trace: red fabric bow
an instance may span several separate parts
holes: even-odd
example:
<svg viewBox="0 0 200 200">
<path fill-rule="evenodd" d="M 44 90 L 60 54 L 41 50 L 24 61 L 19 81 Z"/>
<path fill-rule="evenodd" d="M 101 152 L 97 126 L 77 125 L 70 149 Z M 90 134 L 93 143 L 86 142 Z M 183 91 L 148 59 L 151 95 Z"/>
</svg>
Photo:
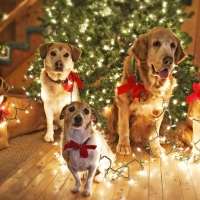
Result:
<svg viewBox="0 0 200 200">
<path fill-rule="evenodd" d="M 4 109 L 4 105 L 2 102 L 0 105 L 0 123 L 5 121 L 4 117 L 2 116 L 4 115 L 8 115 L 9 113 L 10 112 L 6 109 Z"/>
<path fill-rule="evenodd" d="M 200 100 L 200 85 L 194 82 L 193 85 L 193 90 L 194 92 L 186 97 L 186 102 L 187 104 L 194 100 Z"/>
<path fill-rule="evenodd" d="M 73 83 L 76 82 L 79 88 L 83 88 L 83 84 L 81 80 L 78 76 L 78 72 L 73 72 L 71 71 L 68 76 L 68 80 L 64 87 L 67 92 L 72 92 L 73 90 Z"/>
<path fill-rule="evenodd" d="M 87 158 L 88 156 L 88 151 L 86 150 L 91 149 L 93 150 L 96 149 L 97 146 L 95 145 L 87 145 L 79 144 L 72 140 L 68 143 L 66 144 L 65 144 L 63 152 L 64 151 L 68 149 L 68 148 L 79 149 L 80 149 L 80 157 L 83 158 Z"/>
<path fill-rule="evenodd" d="M 118 95 L 125 93 L 132 89 L 133 89 L 132 97 L 133 101 L 135 98 L 139 98 L 139 94 L 140 92 L 147 93 L 147 91 L 142 84 L 137 83 L 134 78 L 135 77 L 131 76 L 128 79 L 127 84 L 122 85 L 118 87 L 117 86 L 118 91 Z"/>
</svg>

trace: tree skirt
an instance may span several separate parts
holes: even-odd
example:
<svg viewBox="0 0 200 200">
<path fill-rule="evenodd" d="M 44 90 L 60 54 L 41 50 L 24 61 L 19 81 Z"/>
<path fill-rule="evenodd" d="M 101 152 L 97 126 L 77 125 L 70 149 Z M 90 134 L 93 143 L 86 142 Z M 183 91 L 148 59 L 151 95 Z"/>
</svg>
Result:
<svg viewBox="0 0 200 200">
<path fill-rule="evenodd" d="M 23 163 L 36 153 L 43 147 L 48 144 L 44 141 L 44 140 L 42 135 L 28 134 L 29 135 L 24 135 L 18 136 L 9 140 L 9 147 L 5 149 L 0 150 L 0 185 L 19 168 L 21 167 Z"/>
</svg>

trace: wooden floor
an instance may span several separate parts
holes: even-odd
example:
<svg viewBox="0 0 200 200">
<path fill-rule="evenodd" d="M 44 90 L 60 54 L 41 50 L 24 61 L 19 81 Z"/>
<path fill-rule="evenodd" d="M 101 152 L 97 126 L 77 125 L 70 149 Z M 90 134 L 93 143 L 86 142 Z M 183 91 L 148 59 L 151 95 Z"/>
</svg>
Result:
<svg viewBox="0 0 200 200">
<path fill-rule="evenodd" d="M 120 166 L 127 165 L 130 171 L 130 179 L 126 178 L 128 175 L 128 170 L 111 182 L 110 183 L 110 178 L 113 174 L 112 169 L 106 178 L 105 182 L 99 183 L 93 183 L 93 188 L 91 196 L 87 198 L 82 197 L 82 189 L 80 193 L 76 194 L 72 194 L 70 191 L 74 183 L 74 179 L 70 172 L 64 164 L 62 164 L 59 154 L 59 145 L 57 144 L 49 143 L 38 153 L 31 158 L 9 178 L 0 186 L 0 200 L 53 200 L 72 200 L 77 199 L 106 200 L 177 200 L 195 200 L 200 199 L 200 164 L 189 164 L 173 159 L 173 154 L 169 154 L 167 157 L 153 160 L 151 156 L 147 154 L 143 155 L 140 163 L 138 163 L 140 154 L 136 149 L 132 149 L 138 161 L 134 161 L 134 156 L 123 156 L 117 155 L 117 159 L 113 168 L 114 170 L 120 169 Z M 141 166 L 145 168 L 142 171 Z"/>
</svg>

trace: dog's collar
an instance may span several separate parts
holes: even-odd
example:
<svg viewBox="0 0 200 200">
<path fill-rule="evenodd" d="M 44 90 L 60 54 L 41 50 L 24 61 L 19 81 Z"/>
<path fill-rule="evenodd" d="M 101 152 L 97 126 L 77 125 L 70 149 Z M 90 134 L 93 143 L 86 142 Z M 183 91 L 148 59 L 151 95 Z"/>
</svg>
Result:
<svg viewBox="0 0 200 200">
<path fill-rule="evenodd" d="M 54 80 L 50 77 L 49 76 L 47 72 L 46 71 L 47 76 L 51 81 L 59 84 L 63 84 L 69 81 L 68 80 L 67 78 L 64 80 L 59 80 L 61 79 L 55 80 Z"/>
</svg>

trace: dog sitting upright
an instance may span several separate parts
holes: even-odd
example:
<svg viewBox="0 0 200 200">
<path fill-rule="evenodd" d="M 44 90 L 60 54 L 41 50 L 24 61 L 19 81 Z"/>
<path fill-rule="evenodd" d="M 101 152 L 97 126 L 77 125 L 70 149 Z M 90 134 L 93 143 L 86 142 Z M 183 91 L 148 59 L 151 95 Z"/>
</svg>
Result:
<svg viewBox="0 0 200 200">
<path fill-rule="evenodd" d="M 78 76 L 76 72 L 73 72 L 74 62 L 78 61 L 81 54 L 81 50 L 71 44 L 54 42 L 50 43 L 42 44 L 39 48 L 40 55 L 43 60 L 44 58 L 44 68 L 41 73 L 40 77 L 41 83 L 41 97 L 44 103 L 44 109 L 46 114 L 47 122 L 47 132 L 44 138 L 46 142 L 50 142 L 54 141 L 54 131 L 62 126 L 59 119 L 62 108 L 67 104 L 69 104 L 72 100 L 74 101 L 79 100 L 79 92 L 78 87 L 83 87 L 81 81 Z"/>
<path fill-rule="evenodd" d="M 64 107 L 60 115 L 60 119 L 64 119 L 64 129 L 61 140 L 63 152 L 63 157 L 66 161 L 69 169 L 72 173 L 76 181 L 71 193 L 75 193 L 79 192 L 81 185 L 81 181 L 79 177 L 78 172 L 88 171 L 88 174 L 83 194 L 85 196 L 89 196 L 92 188 L 92 182 L 93 178 L 97 169 L 100 173 L 94 177 L 95 182 L 101 182 L 105 175 L 105 171 L 109 166 L 110 163 L 108 159 L 101 159 L 100 161 L 100 156 L 107 156 L 113 163 L 115 156 L 107 144 L 100 132 L 94 129 L 92 122 L 97 123 L 98 120 L 97 115 L 95 110 L 85 103 L 79 102 L 72 102 L 71 104 Z"/>
</svg>

